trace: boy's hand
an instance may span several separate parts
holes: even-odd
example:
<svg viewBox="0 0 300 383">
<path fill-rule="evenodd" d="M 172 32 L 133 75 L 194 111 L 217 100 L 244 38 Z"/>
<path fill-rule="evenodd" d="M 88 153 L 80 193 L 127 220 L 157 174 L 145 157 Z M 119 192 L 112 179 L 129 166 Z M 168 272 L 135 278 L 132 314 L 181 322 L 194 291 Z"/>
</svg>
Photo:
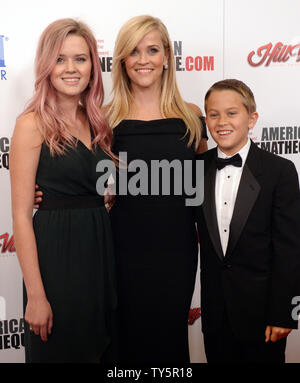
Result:
<svg viewBox="0 0 300 383">
<path fill-rule="evenodd" d="M 271 340 L 273 342 L 275 342 L 281 339 L 282 338 L 287 337 L 288 335 L 292 330 L 293 329 L 284 328 L 273 326 L 267 326 L 265 333 L 265 342 L 267 342 Z"/>
</svg>

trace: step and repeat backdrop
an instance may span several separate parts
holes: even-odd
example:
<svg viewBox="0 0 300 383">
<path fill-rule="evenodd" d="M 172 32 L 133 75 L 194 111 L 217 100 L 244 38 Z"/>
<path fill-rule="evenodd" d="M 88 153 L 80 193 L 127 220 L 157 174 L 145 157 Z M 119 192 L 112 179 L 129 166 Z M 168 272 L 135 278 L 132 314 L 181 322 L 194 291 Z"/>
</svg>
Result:
<svg viewBox="0 0 300 383">
<path fill-rule="evenodd" d="M 22 277 L 15 250 L 12 230 L 9 167 L 9 154 L 11 138 L 16 119 L 33 93 L 34 75 L 34 59 L 37 42 L 41 33 L 48 24 L 57 19 L 67 17 L 77 18 L 89 24 L 97 39 L 99 56 L 102 68 L 107 102 L 111 95 L 111 71 L 114 42 L 119 29 L 128 18 L 141 14 L 150 14 L 161 18 L 168 28 L 173 43 L 178 82 L 185 100 L 197 104 L 203 110 L 203 101 L 206 90 L 216 81 L 226 78 L 238 78 L 247 83 L 252 89 L 256 98 L 260 117 L 250 136 L 260 147 L 292 160 L 300 173 L 300 100 L 299 96 L 300 76 L 300 0 L 269 0 L 262 2 L 258 0 L 187 0 L 183 2 L 152 0 L 150 4 L 134 0 L 115 0 L 111 2 L 87 0 L 83 1 L 60 1 L 10 0 L 1 3 L 0 12 L 0 184 L 1 192 L 0 207 L 1 211 L 0 224 L 0 363 L 24 363 L 22 289 Z M 190 315 L 189 327 L 191 362 L 206 362 L 201 331 L 200 306 L 200 283 L 197 277 Z M 287 352 L 287 362 L 300 362 L 300 331 L 293 331 L 288 339 Z M 216 144 L 210 138 L 209 148 Z"/>
</svg>

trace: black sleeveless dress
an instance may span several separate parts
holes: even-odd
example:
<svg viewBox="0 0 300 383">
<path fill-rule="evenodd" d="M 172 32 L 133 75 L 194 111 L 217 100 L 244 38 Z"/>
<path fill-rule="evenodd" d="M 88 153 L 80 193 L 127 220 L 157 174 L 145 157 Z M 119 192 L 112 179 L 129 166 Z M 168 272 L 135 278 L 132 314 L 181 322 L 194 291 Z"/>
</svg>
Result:
<svg viewBox="0 0 300 383">
<path fill-rule="evenodd" d="M 96 173 L 96 162 L 109 157 L 98 147 L 93 153 L 82 142 L 78 141 L 77 147 L 60 156 L 50 156 L 49 148 L 44 144 L 42 145 L 36 180 L 44 194 L 43 201 L 33 219 L 34 230 L 37 244 L 39 264 L 46 295 L 53 311 L 53 330 L 46 343 L 42 342 L 40 337 L 29 331 L 26 324 L 25 335 L 26 362 L 95 362 L 101 359 L 110 342 L 114 331 L 112 327 L 116 305 L 115 268 L 110 220 L 101 197 L 96 193 L 96 181 L 101 174 Z M 26 292 L 24 287 L 24 303 L 26 306 Z"/>
<path fill-rule="evenodd" d="M 115 203 L 110 212 L 114 238 L 116 263 L 117 267 L 119 319 L 119 357 L 121 362 L 142 363 L 182 363 L 189 362 L 188 334 L 188 315 L 193 293 L 197 266 L 198 244 L 193 209 L 185 206 L 183 195 L 164 195 L 161 190 L 158 196 L 140 195 L 117 195 Z M 128 163 L 139 158 L 150 166 L 150 160 L 178 160 L 182 162 L 195 159 L 195 153 L 192 147 L 187 147 L 187 137 L 183 138 L 186 128 L 183 120 L 176 118 L 148 121 L 124 120 L 114 130 L 114 151 L 118 156 L 120 152 L 126 152 Z M 135 173 L 128 173 L 128 183 L 133 178 Z M 120 173 L 117 186 L 122 182 Z"/>
</svg>

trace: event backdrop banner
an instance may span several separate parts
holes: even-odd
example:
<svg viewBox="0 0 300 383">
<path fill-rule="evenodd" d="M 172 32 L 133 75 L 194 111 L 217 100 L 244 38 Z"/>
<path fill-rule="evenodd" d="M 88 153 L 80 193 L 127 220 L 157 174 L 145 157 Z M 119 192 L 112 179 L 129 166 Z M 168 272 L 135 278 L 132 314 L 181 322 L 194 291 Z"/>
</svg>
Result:
<svg viewBox="0 0 300 383">
<path fill-rule="evenodd" d="M 36 0 L 12 0 L 1 3 L 0 22 L 0 175 L 1 194 L 0 207 L 2 213 L 0 223 L 0 363 L 24 363 L 24 348 L 23 331 L 24 325 L 22 299 L 22 277 L 15 250 L 12 230 L 9 167 L 9 153 L 11 138 L 16 118 L 21 112 L 33 93 L 34 79 L 34 58 L 39 35 L 49 23 L 59 18 L 70 17 L 81 20 L 90 25 L 97 39 L 99 57 L 103 73 L 106 103 L 111 98 L 111 69 L 115 37 L 122 24 L 130 17 L 141 14 L 149 14 L 161 18 L 168 28 L 173 44 L 178 83 L 185 100 L 199 105 L 202 110 L 205 92 L 214 82 L 226 78 L 238 78 L 247 83 L 252 89 L 255 95 L 260 116 L 257 124 L 249 136 L 262 148 L 292 160 L 300 174 L 300 101 L 299 96 L 300 42 L 299 22 L 300 4 L 299 0 L 275 0 L 262 2 L 258 0 L 192 0 L 176 3 L 172 0 L 153 0 L 148 4 L 135 0 L 106 2 L 90 0 L 80 1 L 65 1 L 55 0 L 43 2 Z M 201 331 L 199 270 L 198 270 L 189 323 L 191 362 L 206 362 Z M 287 362 L 300 362 L 300 336 L 298 331 L 293 331 L 288 338 L 287 353 Z M 209 148 L 216 144 L 209 138 Z"/>
</svg>

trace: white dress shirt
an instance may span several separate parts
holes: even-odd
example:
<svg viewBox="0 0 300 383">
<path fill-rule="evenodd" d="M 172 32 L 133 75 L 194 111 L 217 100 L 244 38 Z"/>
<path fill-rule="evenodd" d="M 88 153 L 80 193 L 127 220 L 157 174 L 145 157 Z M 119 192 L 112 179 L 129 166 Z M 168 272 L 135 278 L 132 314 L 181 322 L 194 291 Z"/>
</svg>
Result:
<svg viewBox="0 0 300 383">
<path fill-rule="evenodd" d="M 246 145 L 238 152 L 242 159 L 242 167 L 238 167 L 231 165 L 227 165 L 222 169 L 217 171 L 216 175 L 215 192 L 216 210 L 219 232 L 224 256 L 226 253 L 229 236 L 230 224 L 235 204 L 238 189 L 243 169 L 250 147 L 251 142 L 249 137 Z M 218 147 L 217 150 L 218 158 L 229 158 L 232 156 L 228 156 L 222 152 Z"/>
</svg>

